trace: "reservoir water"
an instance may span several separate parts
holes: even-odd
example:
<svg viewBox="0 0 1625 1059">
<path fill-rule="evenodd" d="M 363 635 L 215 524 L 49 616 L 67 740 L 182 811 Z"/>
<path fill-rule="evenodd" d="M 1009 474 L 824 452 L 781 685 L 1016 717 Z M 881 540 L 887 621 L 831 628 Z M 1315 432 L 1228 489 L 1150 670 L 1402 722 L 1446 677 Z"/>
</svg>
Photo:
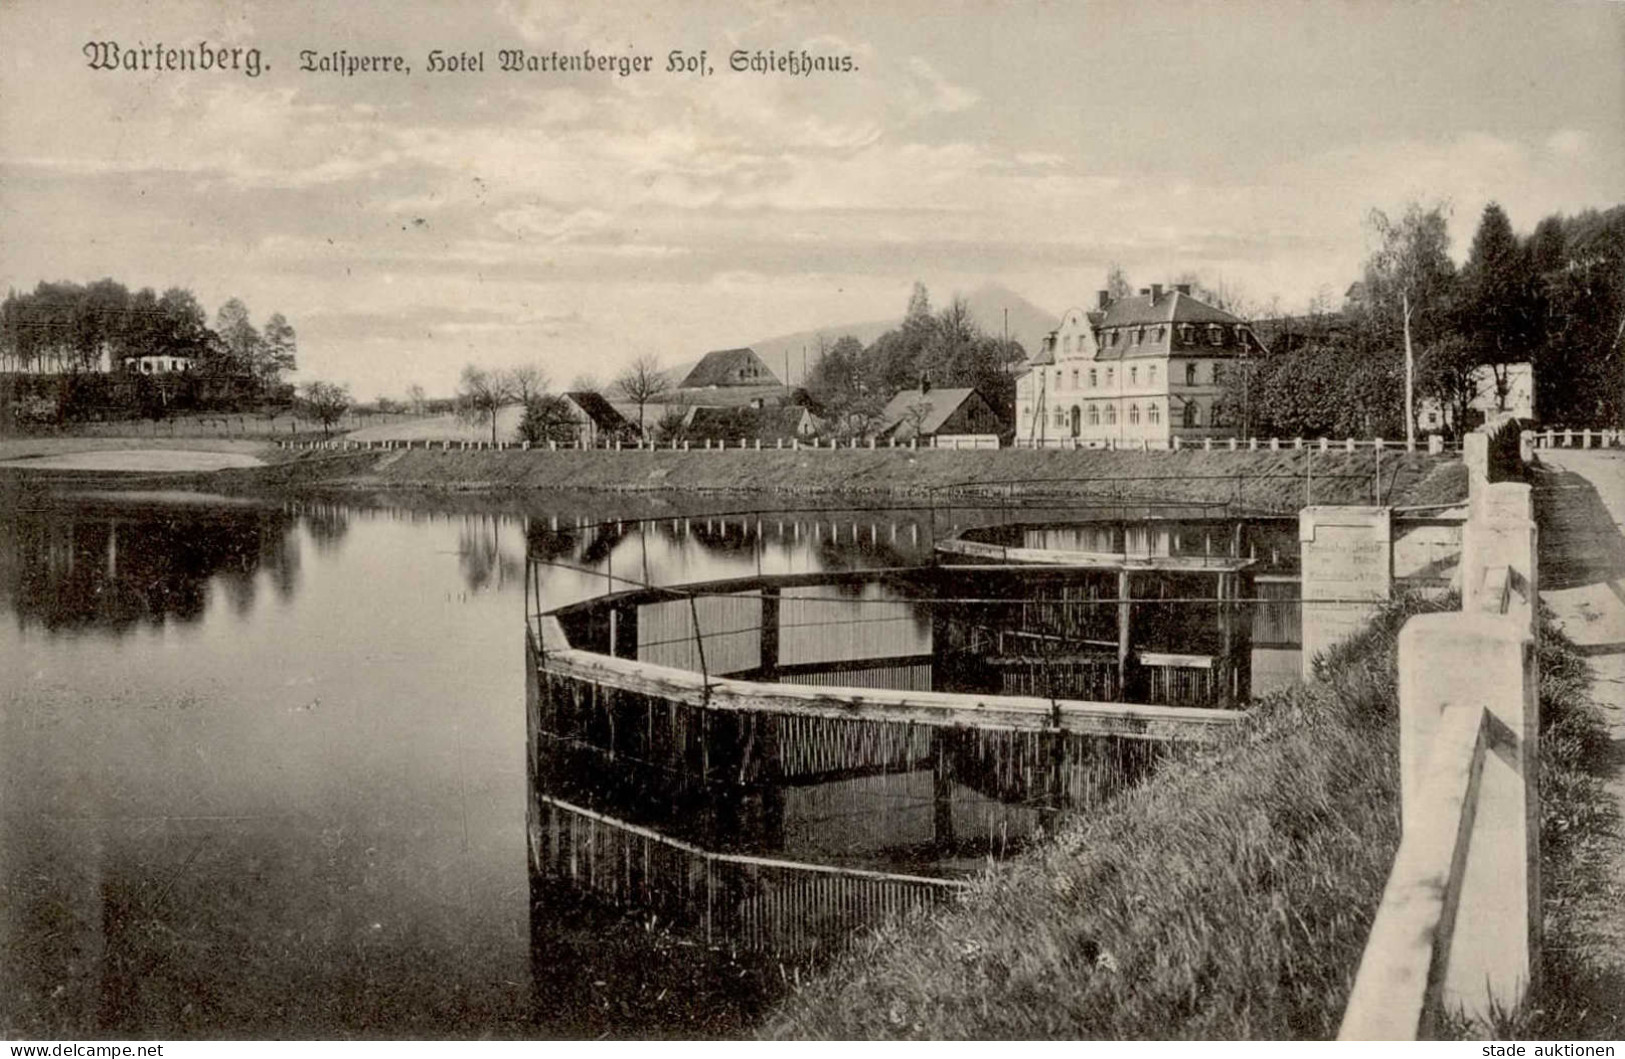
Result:
<svg viewBox="0 0 1625 1059">
<path fill-rule="evenodd" d="M 804 573 L 926 563 L 935 541 L 958 529 L 1007 520 L 1000 510 L 890 510 L 832 503 L 819 512 L 744 510 L 746 502 L 557 498 L 525 508 L 408 500 L 293 503 L 185 494 L 61 492 L 12 486 L 0 498 L 0 1026 L 9 1036 L 232 1037 L 544 1036 L 610 1029 L 648 1033 L 726 1032 L 728 1017 L 675 1008 L 658 982 L 617 982 L 580 944 L 587 913 L 560 905 L 532 914 L 535 881 L 527 871 L 523 619 L 526 546 L 546 552 L 543 594 L 552 607 L 599 595 L 620 576 L 659 585 L 759 574 Z M 660 966 L 682 967 L 684 942 L 642 923 Z"/>
</svg>

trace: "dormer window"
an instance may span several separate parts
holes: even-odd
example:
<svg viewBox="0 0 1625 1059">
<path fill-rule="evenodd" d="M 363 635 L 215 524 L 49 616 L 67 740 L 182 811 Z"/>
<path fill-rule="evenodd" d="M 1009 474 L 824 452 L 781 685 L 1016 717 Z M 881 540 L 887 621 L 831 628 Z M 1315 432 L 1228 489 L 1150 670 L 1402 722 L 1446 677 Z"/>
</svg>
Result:
<svg viewBox="0 0 1625 1059">
<path fill-rule="evenodd" d="M 1179 327 L 1179 339 L 1182 344 L 1188 345 L 1192 343 L 1194 339 L 1194 330 L 1191 324 L 1181 324 Z"/>
<path fill-rule="evenodd" d="M 1214 346 L 1219 346 L 1223 344 L 1223 329 L 1220 325 L 1214 324 L 1210 324 L 1208 328 L 1208 335 L 1210 344 Z"/>
</svg>

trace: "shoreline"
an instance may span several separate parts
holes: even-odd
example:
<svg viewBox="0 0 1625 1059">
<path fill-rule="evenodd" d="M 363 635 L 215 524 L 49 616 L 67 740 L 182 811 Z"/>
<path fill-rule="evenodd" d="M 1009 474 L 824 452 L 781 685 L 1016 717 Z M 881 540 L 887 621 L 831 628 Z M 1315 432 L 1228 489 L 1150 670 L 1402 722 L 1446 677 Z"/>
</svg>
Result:
<svg viewBox="0 0 1625 1059">
<path fill-rule="evenodd" d="M 603 494 L 816 497 L 841 495 L 903 498 L 972 495 L 1018 504 L 1027 499 L 1073 498 L 1138 503 L 1197 502 L 1244 512 L 1293 513 L 1306 504 L 1441 505 L 1465 499 L 1465 473 L 1459 458 L 1405 452 L 1223 451 L 985 450 L 601 450 L 552 452 L 512 450 L 309 450 L 291 453 L 260 442 L 180 438 L 173 446 L 140 438 L 132 445 L 111 445 L 99 438 L 0 440 L 0 461 L 65 452 L 178 449 L 258 456 L 264 465 L 207 472 L 59 470 L 14 464 L 0 468 L 0 476 L 49 483 L 92 480 L 109 489 L 134 484 L 200 488 L 218 492 L 334 493 L 390 491 L 505 495 L 562 492 Z"/>
</svg>

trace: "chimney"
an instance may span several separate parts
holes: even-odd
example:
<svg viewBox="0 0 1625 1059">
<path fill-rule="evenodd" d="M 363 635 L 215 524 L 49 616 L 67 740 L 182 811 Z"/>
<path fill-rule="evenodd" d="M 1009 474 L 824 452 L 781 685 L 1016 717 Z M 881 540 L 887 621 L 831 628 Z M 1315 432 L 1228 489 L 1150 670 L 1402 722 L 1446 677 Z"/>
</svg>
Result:
<svg viewBox="0 0 1625 1059">
<path fill-rule="evenodd" d="M 1153 305 L 1163 297 L 1163 286 L 1159 283 L 1151 285 L 1151 298 Z"/>
<path fill-rule="evenodd" d="M 1102 289 L 1098 291 L 1098 310 L 1104 310 L 1108 309 L 1111 303 L 1110 291 Z"/>
<path fill-rule="evenodd" d="M 1187 283 L 1175 284 L 1175 289 L 1181 294 L 1188 297 L 1192 295 L 1191 284 Z"/>
</svg>

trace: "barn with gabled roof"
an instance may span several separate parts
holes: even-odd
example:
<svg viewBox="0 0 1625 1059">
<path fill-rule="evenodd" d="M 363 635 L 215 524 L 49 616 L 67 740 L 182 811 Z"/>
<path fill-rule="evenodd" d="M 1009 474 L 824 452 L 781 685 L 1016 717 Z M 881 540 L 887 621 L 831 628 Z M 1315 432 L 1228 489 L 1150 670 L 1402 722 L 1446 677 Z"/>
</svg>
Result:
<svg viewBox="0 0 1625 1059">
<path fill-rule="evenodd" d="M 683 380 L 679 388 L 685 390 L 695 388 L 781 385 L 780 381 L 764 361 L 749 347 L 709 351 Z"/>
</svg>

